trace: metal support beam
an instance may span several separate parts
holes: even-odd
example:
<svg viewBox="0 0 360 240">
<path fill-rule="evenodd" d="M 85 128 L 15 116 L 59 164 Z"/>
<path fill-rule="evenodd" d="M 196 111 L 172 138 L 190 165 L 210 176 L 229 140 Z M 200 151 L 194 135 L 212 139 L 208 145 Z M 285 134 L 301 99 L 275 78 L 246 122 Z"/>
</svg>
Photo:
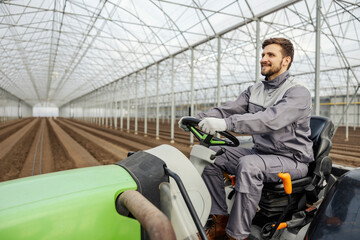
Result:
<svg viewBox="0 0 360 240">
<path fill-rule="evenodd" d="M 174 85 L 175 72 L 174 65 L 174 57 L 172 57 L 171 60 L 171 124 L 171 137 L 170 142 L 172 143 L 176 142 L 174 140 L 174 133 L 175 115 L 175 102 Z"/>
<path fill-rule="evenodd" d="M 108 125 L 108 105 L 109 99 L 107 98 L 109 98 L 107 93 L 107 89 L 105 87 L 104 92 L 104 112 L 105 126 L 107 129 Z"/>
<path fill-rule="evenodd" d="M 159 120 L 160 116 L 159 109 L 159 63 L 157 63 L 156 66 L 156 139 L 159 139 Z"/>
<path fill-rule="evenodd" d="M 256 22 L 256 52 L 255 69 L 255 80 L 256 82 L 259 81 L 260 77 L 260 50 L 261 46 L 260 37 L 260 19 L 257 19 Z"/>
<path fill-rule="evenodd" d="M 135 77 L 135 118 L 134 116 L 135 120 L 135 135 L 139 134 L 138 133 L 138 72 L 136 72 Z"/>
<path fill-rule="evenodd" d="M 190 104 L 190 116 L 194 117 L 194 50 L 195 49 L 191 48 L 191 52 L 190 71 L 190 76 L 191 92 L 190 99 L 191 97 Z M 193 134 L 190 134 L 190 145 L 193 145 L 194 141 L 194 139 Z"/>
<path fill-rule="evenodd" d="M 144 108 L 144 136 L 147 136 L 147 129 L 148 113 L 148 104 L 147 87 L 147 81 L 148 83 L 147 74 L 147 70 L 149 69 L 145 69 L 145 75 L 144 84 L 145 90 L 144 88 L 145 93 L 145 97 L 144 101 L 145 99 Z"/>
<path fill-rule="evenodd" d="M 315 54 L 316 54 L 315 59 L 315 92 L 314 90 L 315 96 L 314 94 L 315 102 L 315 115 L 320 115 L 320 83 L 319 85 L 320 79 L 320 47 L 321 27 L 321 0 L 316 0 L 316 35 Z"/>
<path fill-rule="evenodd" d="M 336 88 L 334 88 L 334 99 L 333 103 L 334 102 L 333 108 L 334 116 L 333 118 L 334 120 L 338 117 L 336 115 L 337 111 L 336 111 L 337 93 Z"/>
<path fill-rule="evenodd" d="M 95 104 L 96 112 L 96 124 L 99 125 L 100 125 L 100 117 L 101 119 L 100 112 L 98 106 L 99 94 L 99 90 L 96 90 L 96 100 Z"/>
<path fill-rule="evenodd" d="M 346 113 L 342 113 L 346 115 L 345 118 L 346 119 L 345 122 L 346 129 L 345 134 L 345 141 L 348 141 L 349 139 L 349 111 L 344 112 Z M 349 104 L 349 86 L 350 76 L 349 72 L 350 70 L 349 68 L 347 71 L 347 77 L 346 94 L 346 103 Z"/>
<path fill-rule="evenodd" d="M 113 114 L 112 116 L 113 110 L 113 94 L 112 96 L 113 92 L 111 90 L 111 85 L 109 86 L 108 103 L 108 120 L 106 121 L 109 121 L 108 125 L 111 129 L 113 125 L 112 126 Z"/>
<path fill-rule="evenodd" d="M 119 81 L 117 81 L 114 85 L 113 96 L 115 97 L 113 98 L 114 104 L 114 113 L 113 111 L 114 117 L 114 127 L 116 130 L 118 126 L 117 122 L 118 124 L 118 114 L 117 97 L 117 88 Z"/>
<path fill-rule="evenodd" d="M 124 92 L 124 80 L 121 81 L 120 91 L 119 89 L 120 93 L 120 130 L 123 131 L 123 126 L 124 110 L 123 101 L 125 93 Z"/>
<path fill-rule="evenodd" d="M 127 132 L 130 132 L 130 79 L 128 76 L 127 81 L 128 79 L 127 86 Z"/>
<path fill-rule="evenodd" d="M 344 112 L 348 112 L 347 111 L 349 107 L 351 102 L 354 101 L 358 91 L 359 91 L 360 87 L 360 85 L 358 85 L 355 90 L 353 95 L 352 96 L 352 97 L 346 105 Z M 335 126 L 335 128 L 334 133 L 335 133 L 343 120 L 344 116 L 344 114 L 340 115 L 342 116 L 338 122 Z"/>
<path fill-rule="evenodd" d="M 217 40 L 217 106 L 220 106 L 221 104 L 221 70 L 221 38 L 219 35 L 217 38 L 218 42 Z"/>
</svg>

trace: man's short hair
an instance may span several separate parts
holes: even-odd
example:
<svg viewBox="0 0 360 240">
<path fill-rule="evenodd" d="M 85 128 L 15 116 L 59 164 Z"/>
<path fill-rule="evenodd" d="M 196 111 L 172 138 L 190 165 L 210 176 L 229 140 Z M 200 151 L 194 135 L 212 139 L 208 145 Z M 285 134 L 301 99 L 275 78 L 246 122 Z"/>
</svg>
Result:
<svg viewBox="0 0 360 240">
<path fill-rule="evenodd" d="M 293 60 L 294 54 L 294 49 L 293 45 L 290 40 L 283 38 L 271 38 L 265 40 L 262 45 L 262 49 L 271 44 L 277 44 L 281 46 L 282 50 L 281 52 L 284 58 L 285 57 L 290 56 L 291 58 L 291 60 L 289 64 L 287 69 L 289 69 Z"/>
</svg>

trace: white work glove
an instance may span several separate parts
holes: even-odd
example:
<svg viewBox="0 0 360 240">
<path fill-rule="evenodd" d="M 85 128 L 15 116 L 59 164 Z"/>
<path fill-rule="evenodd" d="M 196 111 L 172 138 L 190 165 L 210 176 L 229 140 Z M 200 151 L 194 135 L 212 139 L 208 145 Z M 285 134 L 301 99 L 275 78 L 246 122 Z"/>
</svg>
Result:
<svg viewBox="0 0 360 240">
<path fill-rule="evenodd" d="M 210 118 L 205 118 L 198 124 L 201 130 L 208 134 L 213 135 L 217 132 L 219 132 L 226 131 L 227 127 L 225 120 L 223 119 L 208 117 Z"/>
<path fill-rule="evenodd" d="M 179 128 L 186 132 L 189 132 L 189 130 L 186 125 L 185 126 L 182 122 L 183 118 L 186 118 L 190 116 L 183 116 L 178 122 L 178 124 Z"/>
</svg>

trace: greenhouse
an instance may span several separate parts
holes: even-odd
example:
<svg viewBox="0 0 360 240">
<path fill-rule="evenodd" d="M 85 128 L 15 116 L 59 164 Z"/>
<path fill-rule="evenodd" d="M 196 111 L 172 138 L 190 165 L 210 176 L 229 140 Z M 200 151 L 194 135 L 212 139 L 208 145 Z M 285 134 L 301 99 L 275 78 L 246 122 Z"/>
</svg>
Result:
<svg viewBox="0 0 360 240">
<path fill-rule="evenodd" d="M 48 0 L 0 0 L 0 239 L 52 240 L 75 239 L 98 240 L 305 240 L 360 239 L 360 0 Z"/>
<path fill-rule="evenodd" d="M 260 1 L 234 0 L 220 1 L 156 1 L 152 0 L 126 1 L 10 1 L 2 0 L 0 4 L 1 16 L 1 75 L 0 88 L 1 97 L 0 112 L 2 119 L 17 118 L 34 114 L 38 116 L 59 116 L 69 118 L 79 118 L 94 122 L 113 118 L 114 120 L 102 121 L 118 127 L 129 118 L 167 119 L 173 121 L 183 115 L 195 115 L 200 111 L 234 99 L 249 86 L 263 78 L 259 73 L 262 40 L 273 37 L 284 37 L 290 39 L 295 47 L 295 56 L 290 72 L 310 89 L 313 99 L 313 114 L 330 117 L 338 126 L 348 124 L 355 127 L 360 124 L 359 116 L 360 28 L 360 3 L 356 1 L 322 0 Z"/>
</svg>

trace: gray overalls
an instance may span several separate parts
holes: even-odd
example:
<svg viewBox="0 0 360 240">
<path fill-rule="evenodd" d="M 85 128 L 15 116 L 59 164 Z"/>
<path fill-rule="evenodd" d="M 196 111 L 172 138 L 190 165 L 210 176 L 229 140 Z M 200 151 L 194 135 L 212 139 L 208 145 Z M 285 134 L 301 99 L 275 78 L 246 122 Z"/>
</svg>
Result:
<svg viewBox="0 0 360 240">
<path fill-rule="evenodd" d="M 264 182 L 275 182 L 279 181 L 277 174 L 281 172 L 289 172 L 293 180 L 306 176 L 309 162 L 313 161 L 312 143 L 310 139 L 310 120 L 312 104 L 310 92 L 307 88 L 296 82 L 287 71 L 271 81 L 263 81 L 255 84 L 243 92 L 235 101 L 229 102 L 219 107 L 213 108 L 206 112 L 198 114 L 197 118 L 211 117 L 224 118 L 226 122 L 228 131 L 245 134 L 252 134 L 254 145 L 252 149 L 226 147 L 226 153 L 217 157 L 215 163 L 206 167 L 202 176 L 212 196 L 211 214 L 222 215 L 228 215 L 222 170 L 236 175 L 235 196 L 235 201 L 231 211 L 226 231 L 232 237 L 238 239 L 245 239 L 250 233 L 251 223 L 259 203 Z M 215 146 L 214 150 L 220 148 Z"/>
</svg>

